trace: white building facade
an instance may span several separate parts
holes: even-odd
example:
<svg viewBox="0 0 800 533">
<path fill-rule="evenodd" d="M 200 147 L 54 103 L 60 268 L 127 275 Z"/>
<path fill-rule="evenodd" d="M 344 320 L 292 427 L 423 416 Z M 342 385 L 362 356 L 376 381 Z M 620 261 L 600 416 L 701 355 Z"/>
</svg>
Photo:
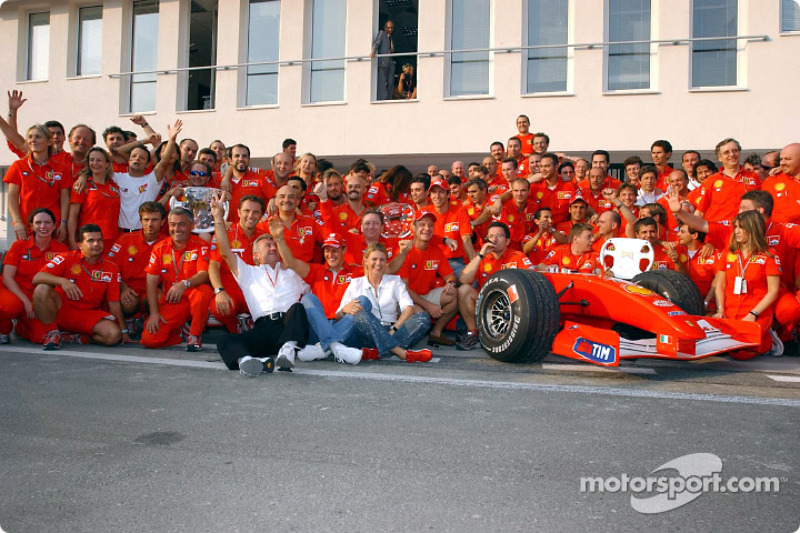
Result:
<svg viewBox="0 0 800 533">
<path fill-rule="evenodd" d="M 385 164 L 396 160 L 419 166 L 488 152 L 489 143 L 516 134 L 515 119 L 521 112 L 531 117 L 531 130 L 548 132 L 552 150 L 583 154 L 601 148 L 611 151 L 614 163 L 633 153 L 646 154 L 653 139 L 669 139 L 677 150 L 698 149 L 707 154 L 722 137 L 737 137 L 747 151 L 766 151 L 797 140 L 796 126 L 800 117 L 800 6 L 797 0 L 85 0 L 24 1 L 8 0 L 0 3 L 0 84 L 4 90 L 21 89 L 28 101 L 20 112 L 20 129 L 53 118 L 69 126 L 85 122 L 99 131 L 112 124 L 136 130 L 126 117 L 142 113 L 161 133 L 177 117 L 184 121 L 184 132 L 205 147 L 214 139 L 248 144 L 255 158 L 269 158 L 287 136 L 298 140 L 299 149 L 344 162 L 362 156 Z M 409 62 L 416 67 L 417 99 L 376 101 L 376 60 L 369 57 L 372 38 L 388 17 L 394 20 L 397 67 Z M 0 164 L 6 167 L 15 156 L 3 149 Z"/>
</svg>

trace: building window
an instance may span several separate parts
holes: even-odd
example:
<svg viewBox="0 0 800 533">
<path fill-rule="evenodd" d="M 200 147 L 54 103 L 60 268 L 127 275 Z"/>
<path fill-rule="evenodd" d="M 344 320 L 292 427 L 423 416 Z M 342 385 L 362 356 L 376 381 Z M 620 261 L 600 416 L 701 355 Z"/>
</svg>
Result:
<svg viewBox="0 0 800 533">
<path fill-rule="evenodd" d="M 344 57 L 345 53 L 346 19 L 346 0 L 313 0 L 312 13 L 311 48 L 311 59 L 321 58 Z M 344 101 L 345 65 L 345 60 L 330 60 L 328 61 L 312 61 L 310 65 L 310 102 Z"/>
<path fill-rule="evenodd" d="M 692 45 L 692 87 L 716 87 L 737 85 L 737 41 L 733 39 L 694 41 Z M 737 0 L 694 0 L 692 8 L 692 38 L 732 37 L 737 35 L 738 21 Z"/>
<path fill-rule="evenodd" d="M 130 101 L 129 112 L 134 113 L 146 112 L 155 110 L 156 90 L 156 72 L 135 73 L 145 71 L 155 71 L 157 67 L 158 33 L 158 14 L 159 4 L 158 0 L 134 0 L 133 5 L 131 63 L 131 70 L 132 74 L 130 78 Z"/>
<path fill-rule="evenodd" d="M 645 89 L 650 88 L 650 46 L 649 42 L 624 44 L 631 41 L 649 41 L 651 37 L 651 9 L 650 0 L 608 0 L 608 14 L 607 19 L 608 39 L 609 45 L 607 49 L 607 89 L 611 91 Z"/>
<path fill-rule="evenodd" d="M 280 0 L 250 0 L 249 9 L 247 63 L 278 61 L 279 57 L 279 44 Z M 278 68 L 277 64 L 247 66 L 245 106 L 278 104 Z"/>
<path fill-rule="evenodd" d="M 40 12 L 36 13 L 30 13 L 28 19 L 28 36 L 26 80 L 44 80 L 48 79 L 49 73 L 49 53 L 50 31 L 50 16 L 49 12 Z"/>
<path fill-rule="evenodd" d="M 78 15 L 78 50 L 76 75 L 81 76 L 96 75 L 100 74 L 101 68 L 102 36 L 102 6 L 93 6 L 91 7 L 80 7 Z"/>
<path fill-rule="evenodd" d="M 217 38 L 218 6 L 217 0 L 189 0 L 189 41 L 186 50 L 189 59 L 184 64 L 191 68 L 200 67 L 209 67 L 186 71 L 181 74 L 185 94 L 182 106 L 183 110 L 200 110 L 215 109 L 215 97 Z"/>
<path fill-rule="evenodd" d="M 791 32 L 800 31 L 800 1 L 796 0 L 781 0 L 781 32 Z"/>
<path fill-rule="evenodd" d="M 490 45 L 490 0 L 450 0 L 450 50 L 488 49 Z M 449 94 L 453 96 L 489 94 L 489 62 L 490 54 L 487 50 L 486 51 L 460 52 L 450 54 L 450 73 Z"/>
<path fill-rule="evenodd" d="M 547 46 L 567 44 L 568 40 L 568 0 L 528 0 L 527 9 L 527 46 Z M 546 48 L 530 49 L 526 51 L 526 74 L 527 82 L 526 93 L 558 92 L 567 90 L 567 67 L 568 51 L 567 47 Z"/>
</svg>

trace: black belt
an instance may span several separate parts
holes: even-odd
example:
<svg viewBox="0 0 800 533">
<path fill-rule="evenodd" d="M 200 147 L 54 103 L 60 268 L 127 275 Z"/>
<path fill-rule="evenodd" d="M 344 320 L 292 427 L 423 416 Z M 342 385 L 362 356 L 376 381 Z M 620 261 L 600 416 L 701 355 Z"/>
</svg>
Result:
<svg viewBox="0 0 800 533">
<path fill-rule="evenodd" d="M 270 320 L 282 320 L 282 318 L 287 314 L 284 312 L 273 312 L 275 313 L 270 313 L 262 316 L 257 319 L 256 322 L 267 319 Z"/>
<path fill-rule="evenodd" d="M 119 231 L 122 233 L 132 233 L 137 232 L 140 230 L 138 229 L 133 229 L 119 228 Z"/>
</svg>

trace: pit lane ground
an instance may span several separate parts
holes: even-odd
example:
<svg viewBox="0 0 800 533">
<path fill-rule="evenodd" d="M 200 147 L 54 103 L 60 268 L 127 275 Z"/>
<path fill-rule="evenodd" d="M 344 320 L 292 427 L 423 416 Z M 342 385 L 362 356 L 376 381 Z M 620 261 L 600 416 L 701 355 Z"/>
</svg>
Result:
<svg viewBox="0 0 800 533">
<path fill-rule="evenodd" d="M 798 427 L 800 401 L 800 357 L 768 358 L 739 362 L 720 357 L 685 364 L 643 359 L 611 371 L 553 356 L 536 365 L 510 365 L 496 362 L 480 351 L 436 350 L 434 363 L 408 365 L 396 359 L 348 366 L 326 361 L 298 364 L 295 371 L 247 379 L 225 369 L 213 349 L 212 334 L 203 353 L 189 354 L 178 348 L 150 352 L 137 346 L 109 348 L 65 344 L 60 352 L 42 352 L 38 346 L 20 342 L 0 347 L 0 394 L 4 407 L 0 419 L 0 526 L 9 533 L 28 531 L 502 531 L 796 531 L 800 525 Z M 649 516 L 631 509 L 631 492 L 581 493 L 581 477 L 646 476 L 667 461 L 692 453 L 713 453 L 723 460 L 722 476 L 777 477 L 781 490 L 767 494 L 708 493 L 674 510 Z"/>
</svg>

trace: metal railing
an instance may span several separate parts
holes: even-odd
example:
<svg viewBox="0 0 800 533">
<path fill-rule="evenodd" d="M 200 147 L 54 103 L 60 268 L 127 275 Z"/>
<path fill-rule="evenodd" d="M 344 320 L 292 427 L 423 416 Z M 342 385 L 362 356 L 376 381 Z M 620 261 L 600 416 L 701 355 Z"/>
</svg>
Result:
<svg viewBox="0 0 800 533">
<path fill-rule="evenodd" d="M 440 50 L 387 54 L 376 54 L 374 58 L 414 56 L 430 58 L 462 53 L 486 52 L 503 53 L 512 53 L 530 50 L 568 48 L 580 50 L 591 50 L 618 45 L 653 44 L 672 46 L 688 45 L 695 42 L 714 41 L 732 41 L 767 42 L 771 40 L 767 34 L 761 35 L 746 35 L 722 37 L 706 37 L 621 41 L 609 41 L 522 46 Z M 219 65 L 215 65 L 134 71 L 109 74 L 108 78 L 118 78 L 141 74 L 150 74 L 165 75 L 202 70 L 213 69 L 219 71 L 235 70 L 248 67 L 273 65 L 280 66 L 293 66 L 308 63 L 328 61 L 342 61 L 359 62 L 373 59 L 368 55 L 346 56 L 265 61 Z"/>
</svg>

